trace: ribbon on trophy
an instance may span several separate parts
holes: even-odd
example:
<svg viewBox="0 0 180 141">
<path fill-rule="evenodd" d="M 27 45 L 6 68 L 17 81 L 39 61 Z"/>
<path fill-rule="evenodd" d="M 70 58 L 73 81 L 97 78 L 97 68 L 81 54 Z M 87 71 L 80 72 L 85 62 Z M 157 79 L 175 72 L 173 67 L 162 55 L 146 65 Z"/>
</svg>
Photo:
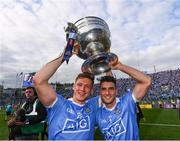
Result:
<svg viewBox="0 0 180 141">
<path fill-rule="evenodd" d="M 72 53 L 75 42 L 77 35 L 77 30 L 76 26 L 72 23 L 69 22 L 67 28 L 65 29 L 66 35 L 67 44 L 65 50 L 63 61 L 66 61 L 67 65 L 69 61 L 69 60 L 72 55 Z"/>
</svg>

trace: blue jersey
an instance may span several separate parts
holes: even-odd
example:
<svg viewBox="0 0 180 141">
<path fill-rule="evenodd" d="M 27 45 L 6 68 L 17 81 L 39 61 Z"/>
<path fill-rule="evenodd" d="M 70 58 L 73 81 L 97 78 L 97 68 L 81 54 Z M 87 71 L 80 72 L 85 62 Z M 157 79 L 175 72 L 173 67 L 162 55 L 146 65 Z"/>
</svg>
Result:
<svg viewBox="0 0 180 141">
<path fill-rule="evenodd" d="M 56 97 L 58 98 L 56 102 L 52 107 L 53 108 L 48 108 L 48 136 L 49 140 L 93 140 L 94 136 L 95 116 L 96 110 L 98 107 L 98 98 L 94 98 L 89 100 L 83 105 L 78 105 L 76 104 L 71 100 L 64 99 L 60 94 Z"/>
<path fill-rule="evenodd" d="M 97 117 L 96 118 L 98 126 L 101 132 L 106 140 L 139 140 L 139 131 L 136 120 L 136 104 L 132 97 L 132 93 L 130 92 L 119 98 L 117 98 L 116 101 L 116 105 L 112 110 L 108 110 L 108 109 L 102 106 L 103 107 L 100 107 L 97 113 Z"/>
</svg>

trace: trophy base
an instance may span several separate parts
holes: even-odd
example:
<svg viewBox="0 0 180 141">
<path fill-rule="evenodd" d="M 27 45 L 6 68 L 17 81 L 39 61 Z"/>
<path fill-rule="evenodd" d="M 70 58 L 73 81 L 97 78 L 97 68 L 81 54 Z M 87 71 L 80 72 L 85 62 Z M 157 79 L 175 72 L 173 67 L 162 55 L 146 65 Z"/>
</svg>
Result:
<svg viewBox="0 0 180 141">
<path fill-rule="evenodd" d="M 118 58 L 117 55 L 116 55 L 113 53 L 99 53 L 101 54 L 94 55 L 89 58 L 83 63 L 81 68 L 82 72 L 86 72 L 96 75 L 102 74 L 102 73 L 110 71 L 112 69 L 107 65 L 112 61 L 113 61 Z"/>
</svg>

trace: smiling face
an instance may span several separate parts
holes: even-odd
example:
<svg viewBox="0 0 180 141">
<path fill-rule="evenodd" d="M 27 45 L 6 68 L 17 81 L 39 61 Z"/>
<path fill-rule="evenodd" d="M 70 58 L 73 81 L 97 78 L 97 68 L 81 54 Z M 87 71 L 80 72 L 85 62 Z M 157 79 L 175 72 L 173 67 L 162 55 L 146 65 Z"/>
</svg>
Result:
<svg viewBox="0 0 180 141">
<path fill-rule="evenodd" d="M 79 78 L 78 78 L 73 86 L 74 93 L 73 95 L 73 99 L 76 103 L 80 104 L 84 104 L 86 99 L 90 96 L 93 86 L 93 84 L 92 80 L 88 78 L 81 77 Z"/>
<path fill-rule="evenodd" d="M 106 105 L 106 107 L 111 109 L 115 104 L 116 102 L 116 88 L 114 83 L 112 82 L 102 82 L 100 86 L 100 94 L 102 102 Z"/>
</svg>

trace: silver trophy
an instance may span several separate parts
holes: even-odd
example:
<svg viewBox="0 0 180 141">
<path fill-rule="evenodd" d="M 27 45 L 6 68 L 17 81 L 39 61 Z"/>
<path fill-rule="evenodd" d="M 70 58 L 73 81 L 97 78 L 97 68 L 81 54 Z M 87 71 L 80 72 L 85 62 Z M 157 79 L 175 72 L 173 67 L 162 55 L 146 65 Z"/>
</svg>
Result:
<svg viewBox="0 0 180 141">
<path fill-rule="evenodd" d="M 95 75 L 98 75 L 102 73 L 110 71 L 108 64 L 112 61 L 118 58 L 115 54 L 111 53 L 110 52 L 111 41 L 110 40 L 110 33 L 109 28 L 106 22 L 100 18 L 91 16 L 88 16 L 77 21 L 73 24 L 68 22 L 68 26 L 65 31 L 67 32 L 72 27 L 77 30 L 77 32 L 76 41 L 79 46 L 79 49 L 75 48 L 78 57 L 79 57 L 85 60 L 85 62 L 83 63 L 81 68 L 82 72 L 87 72 L 91 73 Z"/>
</svg>

